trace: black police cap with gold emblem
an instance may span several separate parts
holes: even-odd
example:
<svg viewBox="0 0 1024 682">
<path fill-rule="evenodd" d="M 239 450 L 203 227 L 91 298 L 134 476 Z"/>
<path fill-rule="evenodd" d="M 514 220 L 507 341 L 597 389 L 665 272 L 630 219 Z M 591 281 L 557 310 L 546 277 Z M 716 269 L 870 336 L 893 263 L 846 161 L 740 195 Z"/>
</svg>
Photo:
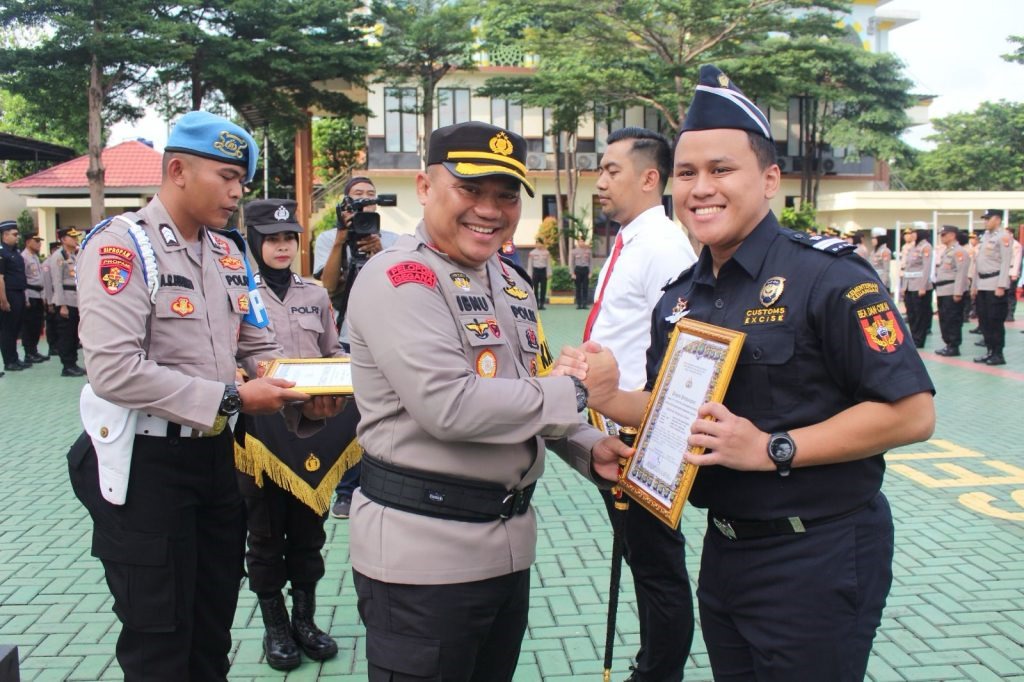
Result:
<svg viewBox="0 0 1024 682">
<path fill-rule="evenodd" d="M 981 218 L 986 219 L 993 217 L 1003 217 L 1003 211 L 999 209 L 987 209 L 981 216 Z"/>
<path fill-rule="evenodd" d="M 438 128 L 431 134 L 428 146 L 427 165 L 442 164 L 456 177 L 471 179 L 491 175 L 506 175 L 514 178 L 521 183 L 530 197 L 534 197 L 534 188 L 526 178 L 526 141 L 518 134 L 486 123 L 472 121 Z"/>
<path fill-rule="evenodd" d="M 767 139 L 772 140 L 768 119 L 720 69 L 713 65 L 704 65 L 700 67 L 699 79 L 682 128 L 682 132 L 726 128 L 750 131 Z"/>
<path fill-rule="evenodd" d="M 270 199 L 252 201 L 244 205 L 244 214 L 246 226 L 255 230 L 261 234 L 266 235 L 288 232 L 300 233 L 304 231 L 301 225 L 297 223 L 295 214 L 297 203 L 293 200 Z"/>
</svg>

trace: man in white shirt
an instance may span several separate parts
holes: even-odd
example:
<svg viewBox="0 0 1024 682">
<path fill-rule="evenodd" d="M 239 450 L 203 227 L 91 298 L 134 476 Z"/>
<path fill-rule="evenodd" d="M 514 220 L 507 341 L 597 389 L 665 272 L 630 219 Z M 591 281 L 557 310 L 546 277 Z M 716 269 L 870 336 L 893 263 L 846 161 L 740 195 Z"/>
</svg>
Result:
<svg viewBox="0 0 1024 682">
<path fill-rule="evenodd" d="M 603 212 L 610 219 L 622 225 L 611 255 L 604 265 L 597 281 L 595 304 L 588 319 L 585 337 L 611 349 L 619 364 L 621 389 L 634 391 L 646 382 L 646 352 L 650 344 L 650 318 L 665 285 L 696 262 L 696 256 L 681 227 L 668 218 L 661 201 L 671 170 L 671 145 L 663 135 L 643 128 L 629 127 L 612 132 L 608 137 L 596 187 Z M 629 679 L 638 682 L 666 682 L 681 680 L 694 629 L 691 591 L 684 561 L 684 541 L 679 531 L 669 528 L 638 504 L 632 504 L 627 512 L 625 557 L 631 568 L 636 589 L 641 643 L 633 675 Z M 614 513 L 610 495 L 603 495 L 610 514 Z"/>
</svg>

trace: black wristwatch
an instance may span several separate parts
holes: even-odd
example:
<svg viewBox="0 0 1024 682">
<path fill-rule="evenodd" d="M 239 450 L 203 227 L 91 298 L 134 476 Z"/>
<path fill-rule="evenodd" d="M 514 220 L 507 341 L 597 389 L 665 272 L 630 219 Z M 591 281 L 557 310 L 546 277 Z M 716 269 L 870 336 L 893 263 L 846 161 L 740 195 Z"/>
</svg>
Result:
<svg viewBox="0 0 1024 682">
<path fill-rule="evenodd" d="M 785 477 L 790 474 L 792 463 L 796 450 L 795 442 L 787 432 L 778 432 L 770 435 L 767 449 L 769 458 L 775 463 L 779 476 Z"/>
<path fill-rule="evenodd" d="M 239 412 L 242 406 L 242 401 L 236 385 L 232 384 L 226 384 L 222 400 L 217 414 L 224 416 L 234 416 Z"/>
<path fill-rule="evenodd" d="M 574 384 L 576 390 L 577 412 L 583 412 L 587 407 L 589 392 L 585 385 L 576 376 L 571 376 L 570 378 Z"/>
</svg>

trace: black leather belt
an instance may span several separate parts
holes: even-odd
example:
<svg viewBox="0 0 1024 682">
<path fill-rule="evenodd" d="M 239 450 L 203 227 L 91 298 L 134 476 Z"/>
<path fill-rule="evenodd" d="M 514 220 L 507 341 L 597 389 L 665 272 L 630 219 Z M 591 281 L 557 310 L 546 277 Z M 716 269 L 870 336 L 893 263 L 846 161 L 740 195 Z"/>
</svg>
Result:
<svg viewBox="0 0 1024 682">
<path fill-rule="evenodd" d="M 871 500 L 843 513 L 815 519 L 807 520 L 796 516 L 763 521 L 755 521 L 728 519 L 716 516 L 709 512 L 708 517 L 710 525 L 717 529 L 720 534 L 731 540 L 739 540 L 754 539 L 774 536 L 804 533 L 809 528 L 838 520 L 852 515 L 864 509 L 874 501 Z"/>
<path fill-rule="evenodd" d="M 954 284 L 955 280 L 945 280 L 941 281 L 936 281 L 934 284 L 935 287 L 942 286 L 950 284 Z"/>
<path fill-rule="evenodd" d="M 41 292 L 43 291 L 43 287 L 38 285 L 33 285 L 29 284 L 25 286 L 29 289 L 37 292 Z"/>
<path fill-rule="evenodd" d="M 980 279 L 986 279 L 997 276 L 1000 273 L 996 272 L 993 272 L 989 273 L 978 273 L 979 280 Z"/>
<path fill-rule="evenodd" d="M 63 289 L 67 291 L 76 291 L 77 287 L 73 285 L 63 285 Z"/>
<path fill-rule="evenodd" d="M 408 512 L 444 519 L 471 522 L 488 522 L 523 514 L 528 511 L 536 483 L 519 490 L 507 490 L 501 485 L 425 472 L 388 464 L 364 454 L 361 467 L 360 490 L 367 498 L 382 505 Z"/>
</svg>

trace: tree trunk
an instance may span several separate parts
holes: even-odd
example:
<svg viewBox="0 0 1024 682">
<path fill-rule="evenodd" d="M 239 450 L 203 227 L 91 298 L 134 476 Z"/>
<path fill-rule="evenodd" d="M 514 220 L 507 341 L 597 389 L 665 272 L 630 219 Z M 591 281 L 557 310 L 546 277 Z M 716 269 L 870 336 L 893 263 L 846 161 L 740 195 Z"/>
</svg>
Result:
<svg viewBox="0 0 1024 682">
<path fill-rule="evenodd" d="M 90 217 L 92 227 L 103 220 L 105 213 L 104 191 L 105 170 L 101 158 L 103 143 L 102 111 L 104 102 L 104 91 L 102 83 L 102 73 L 98 58 L 94 53 L 91 60 L 90 79 L 88 94 L 88 151 L 89 163 L 86 175 L 88 180 L 91 210 Z"/>
</svg>

